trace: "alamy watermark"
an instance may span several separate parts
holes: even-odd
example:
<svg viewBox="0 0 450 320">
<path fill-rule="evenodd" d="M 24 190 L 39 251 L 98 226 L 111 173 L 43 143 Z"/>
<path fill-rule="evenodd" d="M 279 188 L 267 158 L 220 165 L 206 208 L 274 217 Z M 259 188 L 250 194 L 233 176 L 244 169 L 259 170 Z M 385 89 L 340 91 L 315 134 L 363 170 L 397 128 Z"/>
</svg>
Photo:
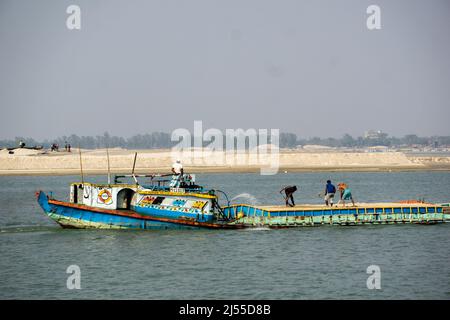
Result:
<svg viewBox="0 0 450 320">
<path fill-rule="evenodd" d="M 67 7 L 66 12 L 69 15 L 66 20 L 66 27 L 70 30 L 81 30 L 81 8 L 77 5 L 72 4 Z M 378 5 L 372 4 L 367 7 L 366 12 L 369 15 L 366 20 L 366 25 L 369 30 L 377 30 L 381 29 L 381 10 Z"/>
<path fill-rule="evenodd" d="M 225 133 L 218 129 L 214 128 L 210 128 L 204 131 L 202 121 L 194 121 L 194 129 L 192 134 L 188 129 L 182 128 L 175 129 L 172 133 L 171 137 L 171 141 L 178 142 L 172 149 L 171 155 L 173 160 L 180 159 L 184 163 L 189 165 L 210 166 L 250 166 L 259 167 L 261 175 L 273 175 L 277 173 L 279 168 L 279 129 L 255 129 L 251 128 L 246 130 L 242 129 L 226 129 Z"/>
<path fill-rule="evenodd" d="M 66 13 L 70 15 L 66 18 L 66 27 L 70 30 L 80 30 L 81 28 L 81 8 L 77 5 L 69 5 L 66 10 Z"/>
<path fill-rule="evenodd" d="M 66 284 L 67 288 L 67 289 L 71 290 L 76 289 L 81 289 L 81 271 L 79 266 L 77 265 L 71 265 L 66 269 L 66 273 L 71 275 L 67 278 Z"/>
<path fill-rule="evenodd" d="M 369 30 L 377 30 L 381 29 L 381 10 L 379 6 L 377 5 L 371 5 L 367 7 L 366 12 L 366 13 L 370 15 L 368 16 L 366 21 L 366 25 Z"/>
<path fill-rule="evenodd" d="M 366 273 L 371 275 L 367 278 L 366 284 L 368 289 L 371 290 L 377 289 L 381 289 L 381 269 L 379 266 L 375 265 L 371 265 L 367 267 Z"/>
</svg>

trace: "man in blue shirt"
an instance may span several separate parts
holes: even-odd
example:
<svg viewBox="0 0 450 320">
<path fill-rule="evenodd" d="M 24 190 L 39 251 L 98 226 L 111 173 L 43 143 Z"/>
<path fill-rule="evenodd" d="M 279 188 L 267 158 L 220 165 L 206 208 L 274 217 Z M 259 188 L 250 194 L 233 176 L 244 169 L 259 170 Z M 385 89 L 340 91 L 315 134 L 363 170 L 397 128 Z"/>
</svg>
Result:
<svg viewBox="0 0 450 320">
<path fill-rule="evenodd" d="M 327 180 L 327 183 L 325 189 L 325 198 L 324 198 L 326 206 L 331 205 L 329 206 L 333 206 L 333 200 L 336 190 L 335 186 L 331 183 L 331 180 Z"/>
</svg>

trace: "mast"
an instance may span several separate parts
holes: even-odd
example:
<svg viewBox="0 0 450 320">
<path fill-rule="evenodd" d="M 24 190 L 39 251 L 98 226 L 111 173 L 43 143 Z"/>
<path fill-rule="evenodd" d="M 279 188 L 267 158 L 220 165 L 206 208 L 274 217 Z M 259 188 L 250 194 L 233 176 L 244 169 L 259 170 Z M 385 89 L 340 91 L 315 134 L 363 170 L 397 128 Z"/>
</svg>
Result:
<svg viewBox="0 0 450 320">
<path fill-rule="evenodd" d="M 110 166 L 109 151 L 108 146 L 106 146 L 107 159 L 108 175 L 108 185 L 112 184 L 111 183 L 111 177 Z"/>
<path fill-rule="evenodd" d="M 81 177 L 81 181 L 84 187 L 84 180 L 83 169 L 82 162 L 81 149 L 80 145 L 78 145 L 79 149 L 79 155 L 80 165 Z"/>
<path fill-rule="evenodd" d="M 135 168 L 137 157 L 137 152 L 135 152 L 134 160 L 133 165 L 132 171 L 131 174 L 136 183 L 137 185 L 138 183 L 137 179 L 134 173 L 135 172 Z"/>
</svg>

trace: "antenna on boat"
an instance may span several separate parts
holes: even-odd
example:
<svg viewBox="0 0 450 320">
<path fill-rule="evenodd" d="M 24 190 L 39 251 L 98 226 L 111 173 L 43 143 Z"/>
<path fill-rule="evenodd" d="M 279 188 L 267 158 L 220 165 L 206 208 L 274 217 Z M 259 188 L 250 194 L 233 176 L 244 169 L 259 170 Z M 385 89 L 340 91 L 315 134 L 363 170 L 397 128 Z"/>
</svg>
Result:
<svg viewBox="0 0 450 320">
<path fill-rule="evenodd" d="M 134 161 L 133 165 L 132 172 L 131 174 L 136 183 L 137 185 L 138 183 L 138 182 L 136 177 L 134 173 L 135 172 L 135 168 L 137 157 L 137 152 L 135 152 Z"/>
<path fill-rule="evenodd" d="M 81 181 L 84 186 L 84 180 L 83 169 L 82 162 L 81 149 L 80 144 L 78 145 L 79 149 L 79 153 L 80 165 L 81 177 Z"/>
<path fill-rule="evenodd" d="M 111 183 L 111 179 L 110 164 L 109 153 L 108 144 L 106 147 L 107 158 L 108 170 L 108 185 L 112 184 Z"/>
</svg>

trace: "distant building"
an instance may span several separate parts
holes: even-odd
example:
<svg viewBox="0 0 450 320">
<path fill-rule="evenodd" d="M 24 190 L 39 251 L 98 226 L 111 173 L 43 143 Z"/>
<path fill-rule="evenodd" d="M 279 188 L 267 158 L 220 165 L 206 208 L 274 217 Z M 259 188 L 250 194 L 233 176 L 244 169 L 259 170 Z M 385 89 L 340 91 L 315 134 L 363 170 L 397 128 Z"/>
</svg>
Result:
<svg viewBox="0 0 450 320">
<path fill-rule="evenodd" d="M 385 146 L 371 146 L 366 148 L 366 152 L 385 152 L 389 151 L 389 147 Z"/>
<path fill-rule="evenodd" d="M 367 139 L 382 139 L 387 137 L 388 135 L 380 130 L 369 130 L 364 133 L 364 138 Z"/>
</svg>

